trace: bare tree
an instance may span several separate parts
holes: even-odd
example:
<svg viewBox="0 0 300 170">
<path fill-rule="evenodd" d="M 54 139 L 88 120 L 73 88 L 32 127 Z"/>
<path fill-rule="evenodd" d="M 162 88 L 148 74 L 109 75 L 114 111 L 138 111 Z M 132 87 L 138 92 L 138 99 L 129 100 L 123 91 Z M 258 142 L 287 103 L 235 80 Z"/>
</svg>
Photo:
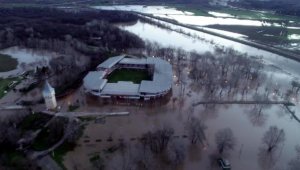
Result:
<svg viewBox="0 0 300 170">
<path fill-rule="evenodd" d="M 103 170 L 105 169 L 105 165 L 103 159 L 100 154 L 98 155 L 96 155 L 91 158 L 90 157 L 90 161 L 95 169 L 99 170 Z"/>
<path fill-rule="evenodd" d="M 283 129 L 280 129 L 276 126 L 271 126 L 268 131 L 264 134 L 263 140 L 263 144 L 265 145 L 267 153 L 271 153 L 278 149 L 279 145 L 283 143 L 285 140 L 285 133 Z"/>
<path fill-rule="evenodd" d="M 267 118 L 267 116 L 268 115 L 264 114 L 264 111 L 267 107 L 267 105 L 259 104 L 255 104 L 248 114 L 250 119 L 251 123 L 256 126 L 260 126 L 264 125 L 265 122 Z"/>
<path fill-rule="evenodd" d="M 206 125 L 200 120 L 198 118 L 192 117 L 187 121 L 186 127 L 188 131 L 188 135 L 192 144 L 196 144 L 197 142 L 201 142 L 203 145 L 203 141 L 207 139 L 206 138 L 204 131 L 206 129 Z"/>
<path fill-rule="evenodd" d="M 149 132 L 144 135 L 143 134 L 144 144 L 148 146 L 149 146 L 150 150 L 154 152 L 155 153 L 161 153 L 167 148 L 169 141 L 170 143 L 171 138 L 174 133 L 174 130 L 171 128 L 164 127 L 163 129 L 160 129 L 154 132 Z"/>
<path fill-rule="evenodd" d="M 277 159 L 276 160 L 277 156 L 275 152 L 269 153 L 265 148 L 261 147 L 259 148 L 258 159 L 258 163 L 261 168 L 262 169 L 267 170 L 272 169 L 272 166 L 273 168 L 275 164 Z"/>
<path fill-rule="evenodd" d="M 296 90 L 297 95 L 300 89 L 300 85 L 299 81 L 295 79 L 295 81 L 294 79 L 291 83 L 292 87 L 292 90 L 293 92 L 295 88 Z"/>
<path fill-rule="evenodd" d="M 221 154 L 225 151 L 228 150 L 233 150 L 236 143 L 236 140 L 231 129 L 230 128 L 226 128 L 218 131 L 215 136 L 215 142 L 216 142 L 219 153 Z"/>
<path fill-rule="evenodd" d="M 78 121 L 73 120 L 69 120 L 72 122 L 69 122 L 69 126 L 66 127 L 65 132 L 65 133 L 69 133 L 67 135 L 67 141 L 71 143 L 75 143 L 80 137 L 83 132 L 82 123 Z"/>
<path fill-rule="evenodd" d="M 180 144 L 179 141 L 172 141 L 168 146 L 167 150 L 166 150 L 165 154 L 167 158 L 168 163 L 172 165 L 177 166 L 181 164 L 185 159 L 186 154 L 185 153 L 186 148 L 184 146 L 181 142 Z"/>
<path fill-rule="evenodd" d="M 297 157 L 289 162 L 288 166 L 289 166 L 288 170 L 298 170 L 300 166 L 300 147 L 298 144 L 295 148 L 295 149 L 297 153 Z"/>
<path fill-rule="evenodd" d="M 150 149 L 150 148 L 144 145 L 142 144 L 144 143 L 138 143 L 135 147 L 136 152 L 135 161 L 137 165 L 138 169 L 143 170 L 145 170 L 160 169 L 158 168 L 159 164 L 157 162 L 157 160 L 153 153 Z"/>
</svg>

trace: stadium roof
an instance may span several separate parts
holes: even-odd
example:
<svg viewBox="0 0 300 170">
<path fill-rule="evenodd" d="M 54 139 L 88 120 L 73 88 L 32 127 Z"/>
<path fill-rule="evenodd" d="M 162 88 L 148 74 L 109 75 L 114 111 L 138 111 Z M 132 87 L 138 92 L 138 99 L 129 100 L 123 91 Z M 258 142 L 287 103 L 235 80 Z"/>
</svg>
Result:
<svg viewBox="0 0 300 170">
<path fill-rule="evenodd" d="M 92 71 L 91 73 L 90 71 L 84 79 L 84 86 L 86 89 L 93 90 L 98 90 L 98 91 L 102 90 L 104 86 L 107 82 L 107 80 L 105 79 L 103 79 L 106 73 L 107 72 L 101 71 Z"/>
<path fill-rule="evenodd" d="M 103 68 L 108 69 L 114 66 L 115 65 L 121 60 L 125 57 L 125 55 L 121 55 L 121 56 L 112 57 L 108 59 L 96 67 L 99 68 Z"/>
<path fill-rule="evenodd" d="M 171 89 L 173 80 L 172 66 L 166 61 L 159 58 L 153 58 L 149 57 L 140 59 L 126 56 L 118 56 L 110 58 L 98 66 L 97 68 L 110 68 L 117 64 L 121 64 L 148 65 L 153 65 L 154 67 L 153 79 L 148 81 L 144 80 L 139 84 L 135 84 L 131 82 L 124 81 L 120 81 L 116 83 L 107 83 L 107 80 L 104 78 L 107 73 L 102 71 L 98 71 L 90 72 L 84 79 L 84 85 L 86 89 L 91 90 L 99 90 L 99 95 L 123 95 L 138 96 L 142 93 L 149 94 L 156 94 L 160 93 L 165 92 Z"/>
<path fill-rule="evenodd" d="M 139 94 L 139 84 L 135 84 L 132 82 L 122 81 L 117 82 L 119 83 L 107 83 L 103 89 L 103 92 L 102 90 L 101 94 L 106 95 L 125 95 L 138 96 Z"/>
<path fill-rule="evenodd" d="M 142 80 L 141 85 L 139 91 L 141 93 L 160 93 L 168 90 L 172 87 L 172 83 L 173 79 L 172 78 L 173 74 L 172 72 L 172 68 L 170 64 L 164 60 L 157 58 L 147 58 L 147 62 L 148 64 L 152 64 L 154 65 L 154 69 L 153 80 L 151 81 Z"/>
</svg>

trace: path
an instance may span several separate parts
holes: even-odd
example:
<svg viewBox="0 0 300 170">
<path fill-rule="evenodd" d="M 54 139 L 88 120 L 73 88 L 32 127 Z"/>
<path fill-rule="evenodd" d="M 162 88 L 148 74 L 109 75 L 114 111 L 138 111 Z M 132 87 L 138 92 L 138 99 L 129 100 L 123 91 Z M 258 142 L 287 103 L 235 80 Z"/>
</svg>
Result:
<svg viewBox="0 0 300 170">
<path fill-rule="evenodd" d="M 69 118 L 68 121 L 68 125 L 66 126 L 64 136 L 55 144 L 51 147 L 45 150 L 41 151 L 35 151 L 31 152 L 29 156 L 32 160 L 43 157 L 44 156 L 51 152 L 64 143 L 64 142 L 69 136 L 71 134 L 78 129 L 75 128 L 75 130 L 72 125 L 72 121 L 77 120 L 73 118 L 75 117 L 67 117 Z M 49 122 L 53 120 L 52 118 L 47 124 L 49 124 Z M 53 118 L 55 118 L 54 116 Z M 83 123 L 82 124 L 83 126 Z"/>
<path fill-rule="evenodd" d="M 0 106 L 0 110 L 19 110 L 26 109 L 26 107 L 19 105 L 11 105 L 9 106 Z"/>
<path fill-rule="evenodd" d="M 59 116 L 68 118 L 68 124 L 65 130 L 64 136 L 55 144 L 51 147 L 45 150 L 41 151 L 37 151 L 31 152 L 29 156 L 32 160 L 43 157 L 44 156 L 48 154 L 54 150 L 62 144 L 63 144 L 66 139 L 67 139 L 69 135 L 73 133 L 76 129 L 73 128 L 71 123 L 75 120 L 76 121 L 81 121 L 76 118 L 80 117 L 97 116 L 97 117 L 102 116 L 104 117 L 109 116 L 120 116 L 129 115 L 129 112 L 118 112 L 106 113 L 102 113 L 94 112 L 96 113 L 80 112 L 62 112 L 56 113 L 48 111 L 44 111 L 43 113 L 54 115 L 54 117 L 47 122 L 44 127 L 47 127 L 51 121 L 55 119 L 55 117 Z"/>
<path fill-rule="evenodd" d="M 90 117 L 99 117 L 116 116 L 125 116 L 129 115 L 129 112 L 59 112 L 57 113 L 49 111 L 42 111 L 43 113 L 56 116 L 67 117 L 75 117 L 79 118 Z"/>
<path fill-rule="evenodd" d="M 289 113 L 291 113 L 292 117 L 298 122 L 300 123 L 300 120 L 296 115 L 295 111 L 292 111 L 286 104 L 285 106 L 286 108 Z"/>
<path fill-rule="evenodd" d="M 36 161 L 39 166 L 44 168 L 42 169 L 45 170 L 62 170 L 62 168 L 48 155 L 44 157 L 40 159 L 39 159 Z"/>
<path fill-rule="evenodd" d="M 273 105 L 271 104 L 278 105 L 282 105 L 280 104 L 287 106 L 295 106 L 295 104 L 291 102 L 285 101 L 245 101 L 241 100 L 231 101 L 224 101 L 213 100 L 209 101 L 202 101 L 195 103 L 192 104 L 193 107 L 194 105 L 194 107 L 199 105 L 212 104 L 258 104 Z"/>
</svg>

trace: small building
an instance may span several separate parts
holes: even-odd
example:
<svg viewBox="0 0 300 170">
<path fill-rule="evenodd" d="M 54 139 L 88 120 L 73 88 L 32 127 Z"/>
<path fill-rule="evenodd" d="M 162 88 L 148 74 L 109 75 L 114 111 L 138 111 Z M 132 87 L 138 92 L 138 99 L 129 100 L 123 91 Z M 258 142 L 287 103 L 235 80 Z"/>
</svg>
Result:
<svg viewBox="0 0 300 170">
<path fill-rule="evenodd" d="M 47 80 L 46 80 L 44 85 L 42 93 L 45 103 L 47 109 L 50 110 L 56 109 L 57 105 L 55 94 L 55 89 L 51 86 Z"/>
</svg>

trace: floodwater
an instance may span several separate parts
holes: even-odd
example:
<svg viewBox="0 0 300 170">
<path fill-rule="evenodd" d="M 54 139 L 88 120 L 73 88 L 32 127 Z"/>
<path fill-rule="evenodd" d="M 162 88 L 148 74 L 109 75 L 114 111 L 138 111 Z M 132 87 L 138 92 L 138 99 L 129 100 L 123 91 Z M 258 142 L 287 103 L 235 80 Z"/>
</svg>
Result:
<svg viewBox="0 0 300 170">
<path fill-rule="evenodd" d="M 300 40 L 300 35 L 296 34 L 292 34 L 288 36 L 288 39 L 293 40 Z"/>
<path fill-rule="evenodd" d="M 208 14 L 218 17 L 229 17 L 233 18 L 235 16 L 225 13 L 223 13 L 210 11 L 209 13 L 208 11 Z"/>
<path fill-rule="evenodd" d="M 258 157 L 260 150 L 259 148 L 263 146 L 262 141 L 263 136 L 270 126 L 274 125 L 284 129 L 286 136 L 285 142 L 279 148 L 277 152 L 273 155 L 276 161 L 270 163 L 273 165 L 271 169 L 285 169 L 288 162 L 296 156 L 294 148 L 300 141 L 300 136 L 297 129 L 300 129 L 300 122 L 291 119 L 290 115 L 286 113 L 282 107 L 273 105 L 263 111 L 263 116 L 256 118 L 264 123 L 258 125 L 252 123 L 252 119 L 251 112 L 252 106 L 246 105 L 218 105 L 214 108 L 206 109 L 202 106 L 195 107 L 193 112 L 190 111 L 191 104 L 201 100 L 201 94 L 192 92 L 190 95 L 185 95 L 183 104 L 169 102 L 167 105 L 160 107 L 148 107 L 110 106 L 96 107 L 90 105 L 80 108 L 80 111 L 91 112 L 113 112 L 126 111 L 130 112 L 130 116 L 112 117 L 105 118 L 103 123 L 95 123 L 91 122 L 86 128 L 83 136 L 78 143 L 80 146 L 73 151 L 68 153 L 65 159 L 65 163 L 68 169 L 75 165 L 80 169 L 93 169 L 91 164 L 87 163 L 92 155 L 98 152 L 101 152 L 107 167 L 113 167 L 116 165 L 120 166 L 121 163 L 114 160 L 114 154 L 104 154 L 103 150 L 115 145 L 119 144 L 119 139 L 123 139 L 125 143 L 134 147 L 142 134 L 166 126 L 174 129 L 174 136 L 180 136 L 174 140 L 181 143 L 187 148 L 186 153 L 186 159 L 181 169 L 188 170 L 206 169 L 216 169 L 210 165 L 210 156 L 216 152 L 215 138 L 215 134 L 218 130 L 226 128 L 231 128 L 237 141 L 236 142 L 235 149 L 226 156 L 232 165 L 232 169 L 244 169 L 242 170 L 262 169 L 260 164 L 263 158 Z M 189 116 L 194 116 L 199 118 L 204 122 L 207 127 L 205 131 L 207 139 L 207 147 L 189 144 L 189 139 L 182 137 L 188 133 L 185 128 Z M 179 98 L 179 86 L 173 85 L 173 97 Z M 106 141 L 112 137 L 112 142 Z"/>
<path fill-rule="evenodd" d="M 183 34 L 168 30 L 160 28 L 156 26 L 141 22 L 137 22 L 136 24 L 132 25 L 127 25 L 119 26 L 123 29 L 133 33 L 145 40 L 158 43 L 166 47 L 170 46 L 178 48 L 179 47 L 184 49 L 190 51 L 194 50 L 201 53 L 204 53 L 208 51 L 213 52 L 216 46 L 228 48 L 232 48 L 242 53 L 246 53 L 251 56 L 255 56 L 262 57 L 267 65 L 273 65 L 282 71 L 286 72 L 290 76 L 300 78 L 300 63 L 294 61 L 278 55 L 273 53 L 262 50 L 246 45 L 215 36 L 200 32 L 177 26 L 163 22 L 161 22 L 175 29 L 180 29 L 197 36 L 201 37 L 201 40 Z"/>
<path fill-rule="evenodd" d="M 163 6 L 151 6 L 133 5 L 117 5 L 113 6 L 94 6 L 95 9 L 112 10 L 120 10 L 133 11 L 146 13 L 151 14 L 168 15 L 194 15 L 194 13 L 186 11 L 182 11 L 178 10 L 175 8 Z"/>
<path fill-rule="evenodd" d="M 217 12 L 213 11 L 209 11 L 209 15 L 210 14 L 214 16 L 197 16 L 190 12 L 178 10 L 178 9 L 165 6 L 152 6 L 132 5 L 117 5 L 113 6 L 93 6 L 97 9 L 110 10 L 115 10 L 134 11 L 148 14 L 152 14 L 156 16 L 175 20 L 181 23 L 186 24 L 193 25 L 199 27 L 204 27 L 210 25 L 231 25 L 254 26 L 269 26 L 282 27 L 282 24 L 278 22 L 269 22 L 260 20 L 252 19 L 243 19 L 233 18 L 231 14 Z M 287 26 L 286 28 L 300 30 L 300 27 Z M 232 36 L 232 32 L 223 32 L 225 35 Z M 292 38 L 296 36 L 300 36 L 300 35 L 296 34 L 289 38 Z M 296 21 L 291 20 L 290 23 L 296 23 Z M 215 32 L 219 33 L 219 31 L 215 30 L 210 30 Z M 294 48 L 289 48 L 292 49 Z"/>
<path fill-rule="evenodd" d="M 50 58 L 57 56 L 57 54 L 50 52 L 40 51 L 23 48 L 17 47 L 12 47 L 0 51 L 0 53 L 9 55 L 13 58 L 16 58 L 18 61 L 18 67 L 14 70 L 6 72 L 0 72 L 0 77 L 4 77 L 15 76 L 22 73 L 23 72 L 28 70 L 33 69 L 37 66 L 41 66 L 49 64 L 48 63 Z"/>
<path fill-rule="evenodd" d="M 206 108 L 200 105 L 193 108 L 192 104 L 198 101 L 204 100 L 202 92 L 193 91 L 189 84 L 186 87 L 186 93 L 183 97 L 183 103 L 175 102 L 171 101 L 166 105 L 159 107 L 145 107 L 115 106 L 110 105 L 104 106 L 97 106 L 87 105 L 80 108 L 80 111 L 89 112 L 111 112 L 126 111 L 130 112 L 130 116 L 116 117 L 110 117 L 106 118 L 100 123 L 91 122 L 86 128 L 83 137 L 78 141 L 79 146 L 73 151 L 68 153 L 65 158 L 65 164 L 67 168 L 71 168 L 75 165 L 80 169 L 92 169 L 92 165 L 88 163 L 90 158 L 94 153 L 101 152 L 107 167 L 120 166 L 121 163 L 115 161 L 115 154 L 103 154 L 103 149 L 119 144 L 119 139 L 124 139 L 126 143 L 133 146 L 137 143 L 137 139 L 144 133 L 148 131 L 156 130 L 161 127 L 166 126 L 170 127 L 174 129 L 174 135 L 180 137 L 175 139 L 182 143 L 186 148 L 186 158 L 181 169 L 187 170 L 208 169 L 219 169 L 211 166 L 210 161 L 211 155 L 216 153 L 215 134 L 218 130 L 226 128 L 231 128 L 236 139 L 236 144 L 233 151 L 229 151 L 226 157 L 232 164 L 232 169 L 241 170 L 256 170 L 263 169 L 264 163 L 268 163 L 269 169 L 276 170 L 287 169 L 289 161 L 296 157 L 295 146 L 300 144 L 300 137 L 299 133 L 300 123 L 296 121 L 286 109 L 280 105 L 274 105 L 264 108 L 262 115 L 258 116 L 252 113 L 254 105 L 217 105 L 213 107 Z M 120 28 L 131 32 L 139 36 L 146 41 L 155 42 L 163 46 L 167 47 L 171 46 L 177 48 L 179 47 L 187 51 L 195 50 L 200 53 L 213 52 L 216 46 L 227 48 L 231 48 L 245 54 L 263 57 L 263 62 L 265 66 L 263 72 L 267 74 L 268 78 L 264 81 L 264 87 L 268 87 L 268 83 L 281 87 L 280 90 L 284 92 L 289 89 L 291 80 L 295 78 L 300 78 L 300 63 L 269 52 L 261 50 L 245 45 L 207 34 L 187 29 L 169 24 L 175 29 L 181 29 L 199 37 L 193 37 L 172 31 L 163 29 L 146 23 L 138 22 L 132 25 L 121 25 Z M 265 161 L 265 157 L 260 157 L 259 154 L 263 145 L 262 138 L 269 127 L 274 125 L 285 131 L 285 140 L 274 153 L 272 161 Z M 191 145 L 183 136 L 187 134 L 185 127 L 187 121 L 190 116 L 195 116 L 202 120 L 208 128 L 205 131 L 207 139 L 207 147 Z M 173 90 L 173 98 L 181 99 L 180 92 L 180 88 L 174 81 Z M 300 111 L 299 100 L 296 95 L 292 100 L 297 106 L 290 108 L 296 111 L 296 115 L 300 116 Z M 281 98 L 274 94 L 273 98 Z M 109 137 L 113 139 L 111 142 L 108 141 Z"/>
<path fill-rule="evenodd" d="M 153 14 L 154 16 L 158 16 L 176 20 L 177 21 L 181 23 L 200 26 L 215 25 L 215 24 L 228 25 L 234 25 L 257 26 L 270 26 L 272 25 L 277 26 L 281 26 L 281 24 L 279 23 L 271 23 L 263 21 L 251 19 L 242 19 L 232 18 L 235 17 L 229 14 L 212 11 L 209 11 L 209 15 L 210 14 L 214 16 L 197 16 L 193 14 L 195 13 L 184 11 L 182 11 L 175 8 L 164 6 L 153 6 L 131 5 L 115 5 L 113 6 L 94 6 L 93 8 L 97 9 L 110 10 L 117 10 L 132 11 L 150 14 Z"/>
</svg>

